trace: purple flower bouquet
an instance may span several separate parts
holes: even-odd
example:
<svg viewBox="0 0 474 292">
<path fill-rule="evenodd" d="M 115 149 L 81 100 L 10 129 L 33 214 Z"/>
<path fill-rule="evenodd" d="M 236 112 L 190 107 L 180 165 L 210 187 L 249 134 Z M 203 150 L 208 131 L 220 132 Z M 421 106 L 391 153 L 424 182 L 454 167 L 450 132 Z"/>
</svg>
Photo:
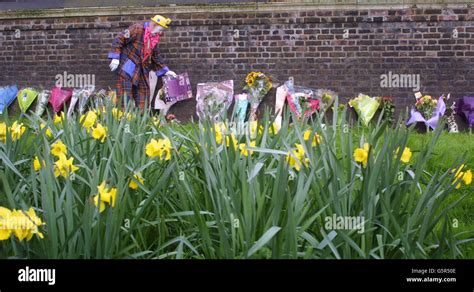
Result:
<svg viewBox="0 0 474 292">
<path fill-rule="evenodd" d="M 419 111 L 414 108 L 411 109 L 411 116 L 409 120 L 408 120 L 406 124 L 409 125 L 417 122 L 421 122 L 425 124 L 428 128 L 436 129 L 437 126 L 440 118 L 443 116 L 446 110 L 446 105 L 444 101 L 444 96 L 441 96 L 438 100 L 434 109 L 431 115 L 431 117 L 427 118 Z M 423 97 L 419 98 L 423 100 Z"/>
<path fill-rule="evenodd" d="M 459 102 L 457 103 L 457 107 L 456 112 L 459 113 L 463 113 L 467 121 L 469 128 L 471 128 L 474 124 L 474 97 L 472 96 L 470 97 L 465 97 L 461 98 Z"/>
</svg>

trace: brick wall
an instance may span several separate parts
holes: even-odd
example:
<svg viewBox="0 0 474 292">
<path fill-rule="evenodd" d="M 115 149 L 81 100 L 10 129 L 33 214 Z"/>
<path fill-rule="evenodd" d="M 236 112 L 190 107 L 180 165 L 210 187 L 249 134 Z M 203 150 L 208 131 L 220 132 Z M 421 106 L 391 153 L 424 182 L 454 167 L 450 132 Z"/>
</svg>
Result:
<svg viewBox="0 0 474 292">
<path fill-rule="evenodd" d="M 168 11 L 163 7 L 160 12 L 174 19 L 172 27 L 166 33 L 159 45 L 170 68 L 176 72 L 188 71 L 193 85 L 199 82 L 235 79 L 236 91 L 241 90 L 246 72 L 258 70 L 271 74 L 276 80 L 286 80 L 288 76 L 293 76 L 297 84 L 319 88 L 331 88 L 344 97 L 350 97 L 362 92 L 374 95 L 393 95 L 399 108 L 413 104 L 413 90 L 409 88 L 380 88 L 380 76 L 389 72 L 401 74 L 421 74 L 421 91 L 437 96 L 449 92 L 456 97 L 474 94 L 474 26 L 473 9 L 466 5 L 443 8 L 434 5 L 424 8 L 412 8 L 408 7 L 371 9 L 362 7 L 325 9 L 317 6 L 299 5 L 279 5 L 275 3 L 262 5 L 255 9 L 250 9 L 246 6 L 238 6 L 217 10 L 203 8 L 195 9 L 175 7 Z M 57 17 L 40 13 L 24 14 L 0 14 L 0 86 L 16 83 L 20 86 L 52 86 L 55 81 L 54 76 L 65 71 L 71 74 L 95 74 L 98 87 L 114 86 L 115 75 L 108 70 L 107 53 L 116 34 L 136 21 L 144 21 L 151 14 L 159 12 L 155 9 L 127 14 L 126 10 L 117 15 L 109 11 L 100 14 L 93 10 Z M 182 111 L 193 112 L 193 101 L 181 105 Z M 457 38 L 452 32 L 457 29 Z"/>
</svg>

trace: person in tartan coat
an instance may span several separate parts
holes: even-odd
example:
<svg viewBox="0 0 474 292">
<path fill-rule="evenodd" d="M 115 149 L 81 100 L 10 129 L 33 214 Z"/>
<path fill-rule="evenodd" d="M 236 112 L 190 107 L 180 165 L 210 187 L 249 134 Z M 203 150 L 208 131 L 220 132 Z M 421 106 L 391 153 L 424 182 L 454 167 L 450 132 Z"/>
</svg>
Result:
<svg viewBox="0 0 474 292">
<path fill-rule="evenodd" d="M 135 101 L 135 105 L 143 109 L 146 102 L 151 105 L 150 95 L 150 88 L 149 77 L 150 71 L 155 71 L 158 77 L 169 75 L 176 77 L 176 74 L 165 65 L 159 50 L 158 45 L 160 37 L 171 22 L 171 19 L 160 15 L 156 15 L 147 22 L 136 23 L 117 36 L 112 45 L 112 51 L 108 54 L 108 58 L 112 60 L 109 66 L 112 72 L 117 70 L 118 77 L 117 84 L 118 97 L 123 100 L 124 96 Z"/>
</svg>

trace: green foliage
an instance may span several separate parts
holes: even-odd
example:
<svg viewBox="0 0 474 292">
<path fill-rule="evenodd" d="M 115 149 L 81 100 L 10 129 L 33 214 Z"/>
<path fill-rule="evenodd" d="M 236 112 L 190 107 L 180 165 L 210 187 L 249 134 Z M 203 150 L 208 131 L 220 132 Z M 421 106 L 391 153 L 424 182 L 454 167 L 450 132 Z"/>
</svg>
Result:
<svg viewBox="0 0 474 292">
<path fill-rule="evenodd" d="M 215 126 L 209 120 L 185 125 L 175 123 L 165 124 L 164 120 L 130 108 L 122 118 L 115 118 L 108 103 L 105 111 L 99 114 L 98 122 L 109 129 L 104 143 L 94 139 L 77 118 L 66 119 L 55 125 L 51 117 L 43 121 L 53 132 L 53 138 L 46 137 L 44 129 L 40 130 L 38 117 L 25 117 L 26 131 L 17 142 L 7 137 L 6 143 L 0 142 L 0 206 L 25 210 L 32 205 L 46 224 L 40 228 L 46 237 L 20 242 L 14 238 L 0 242 L 0 258 L 210 258 L 260 258 L 324 259 L 333 258 L 466 258 L 464 248 L 472 241 L 472 220 L 459 206 L 472 211 L 472 194 L 472 186 L 454 190 L 452 169 L 457 167 L 467 159 L 438 146 L 443 127 L 423 137 L 402 126 L 391 128 L 382 122 L 365 128 L 348 128 L 346 122 L 346 110 L 336 111 L 331 120 L 320 117 L 288 124 L 289 113 L 276 134 L 268 114 L 258 124 L 255 138 L 250 131 L 237 130 L 233 133 L 238 145 L 234 149 L 231 132 L 223 131 L 222 142 L 217 141 Z M 51 144 L 59 139 L 64 143 L 79 170 L 68 178 L 54 176 L 55 157 L 50 154 Z M 105 212 L 99 213 L 92 199 L 102 181 L 118 189 L 115 207 L 107 205 Z M 364 230 L 326 229 L 325 221 L 333 215 L 364 218 Z M 157 139 L 169 138 L 173 149 L 171 160 L 147 157 L 145 149 L 152 138 Z M 354 161 L 353 151 L 366 143 L 370 145 L 366 168 Z M 295 150 L 295 144 L 300 144 L 304 152 L 299 171 L 288 162 L 287 154 Z M 401 163 L 400 158 L 405 147 L 410 147 L 414 154 L 409 163 Z M 458 229 L 452 227 L 453 215 L 471 224 Z M 35 155 L 45 164 L 38 172 L 32 168 Z M 445 151 L 450 152 L 445 164 L 439 159 Z M 135 191 L 128 186 L 133 179 L 139 185 Z M 144 179 L 143 183 L 132 177 L 139 172 Z M 311 144 L 316 133 L 320 136 L 320 143 Z M 308 138 L 305 133 L 308 128 L 312 132 Z M 468 166 L 474 163 L 469 156 Z M 242 147 L 249 151 L 246 157 Z"/>
</svg>

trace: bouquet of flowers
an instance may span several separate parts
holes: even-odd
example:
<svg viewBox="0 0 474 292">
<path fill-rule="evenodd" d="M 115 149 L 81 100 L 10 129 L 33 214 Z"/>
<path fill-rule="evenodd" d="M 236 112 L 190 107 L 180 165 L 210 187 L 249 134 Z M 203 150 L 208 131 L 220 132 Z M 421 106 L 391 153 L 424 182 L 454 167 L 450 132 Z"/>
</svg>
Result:
<svg viewBox="0 0 474 292">
<path fill-rule="evenodd" d="M 313 90 L 308 88 L 300 87 L 295 87 L 289 90 L 289 94 L 287 96 L 287 100 L 291 111 L 295 113 L 299 118 L 303 115 L 307 117 L 314 113 L 315 111 L 319 109 L 319 100 L 315 98 Z"/>
<path fill-rule="evenodd" d="M 94 93 L 94 91 L 95 87 L 90 87 L 82 90 L 79 94 L 79 98 L 78 103 L 79 101 L 78 110 L 80 115 L 82 115 L 85 111 L 87 105 L 90 98 Z"/>
<path fill-rule="evenodd" d="M 55 87 L 51 90 L 51 98 L 49 99 L 49 103 L 50 103 L 52 107 L 54 112 L 57 113 L 63 108 L 63 105 L 71 99 L 73 93 L 73 89 L 69 88 L 65 88 Z"/>
<path fill-rule="evenodd" d="M 418 98 L 415 104 L 416 109 L 420 112 L 425 119 L 426 119 L 430 118 L 433 114 L 433 110 L 436 108 L 437 104 L 438 101 L 430 96 L 429 95 L 425 95 L 420 98 Z"/>
<path fill-rule="evenodd" d="M 2 114 L 5 108 L 7 108 L 15 99 L 17 95 L 18 91 L 18 89 L 16 85 L 12 85 L 14 86 L 1 87 L 0 90 L 0 114 Z"/>
<path fill-rule="evenodd" d="M 41 116 L 44 112 L 46 108 L 50 97 L 51 91 L 49 90 L 42 90 L 38 95 L 38 100 L 37 102 L 35 111 L 36 115 Z"/>
<path fill-rule="evenodd" d="M 355 98 L 350 100 L 348 104 L 349 104 L 349 106 L 354 108 L 362 122 L 367 127 L 369 123 L 375 114 L 380 104 L 378 100 L 375 98 L 369 97 L 368 95 L 360 94 Z"/>
<path fill-rule="evenodd" d="M 393 122 L 395 109 L 394 103 L 392 97 L 388 96 L 383 96 L 385 97 L 378 97 L 378 100 L 380 104 L 381 110 L 383 110 L 383 115 L 382 119 L 391 123 Z"/>
<path fill-rule="evenodd" d="M 176 76 L 177 77 L 167 76 L 163 76 L 163 88 L 165 96 L 165 101 L 166 103 L 174 101 L 180 101 L 186 99 L 190 99 L 193 97 L 191 85 L 187 72 L 183 73 Z"/>
<path fill-rule="evenodd" d="M 69 108 L 68 107 L 67 117 L 71 117 L 77 103 L 79 102 L 79 111 L 81 115 L 84 111 L 85 105 L 86 105 L 89 98 L 93 92 L 94 88 L 95 87 L 87 87 L 89 88 L 74 89 L 73 92 Z"/>
<path fill-rule="evenodd" d="M 213 82 L 201 83 L 197 84 L 197 88 L 196 101 L 197 101 L 196 108 L 197 114 L 200 119 L 210 116 L 213 120 L 217 121 L 229 107 L 232 102 L 233 94 L 233 80 L 228 80 L 221 82 Z"/>
<path fill-rule="evenodd" d="M 25 113 L 34 101 L 38 95 L 40 93 L 32 88 L 26 88 L 21 90 L 20 91 L 17 97 L 19 106 L 21 111 Z"/>
<path fill-rule="evenodd" d="M 250 116 L 250 120 L 253 121 L 257 119 L 257 115 L 256 115 L 258 107 L 260 103 L 267 93 L 269 92 L 273 85 L 271 79 L 264 74 L 260 72 L 250 72 L 245 79 L 246 84 L 244 88 L 249 94 L 250 99 L 249 100 L 251 107 Z"/>
<path fill-rule="evenodd" d="M 461 113 L 461 111 L 464 115 L 467 121 L 469 128 L 471 128 L 474 124 L 474 97 L 470 96 L 472 97 L 464 97 L 460 99 L 461 100 L 457 102 L 457 107 L 456 112 Z"/>
<path fill-rule="evenodd" d="M 338 97 L 337 93 L 331 90 L 325 89 L 318 89 L 315 94 L 319 101 L 322 109 L 324 111 L 328 110 L 331 106 L 336 98 Z"/>
<path fill-rule="evenodd" d="M 408 125 L 418 122 L 422 122 L 429 128 L 435 129 L 438 123 L 440 117 L 443 116 L 446 110 L 446 106 L 444 100 L 444 96 L 442 96 L 437 100 L 428 95 L 422 96 L 419 93 L 415 95 L 416 99 L 415 108 L 412 108 L 411 112 L 411 116 L 407 124 Z"/>
</svg>

